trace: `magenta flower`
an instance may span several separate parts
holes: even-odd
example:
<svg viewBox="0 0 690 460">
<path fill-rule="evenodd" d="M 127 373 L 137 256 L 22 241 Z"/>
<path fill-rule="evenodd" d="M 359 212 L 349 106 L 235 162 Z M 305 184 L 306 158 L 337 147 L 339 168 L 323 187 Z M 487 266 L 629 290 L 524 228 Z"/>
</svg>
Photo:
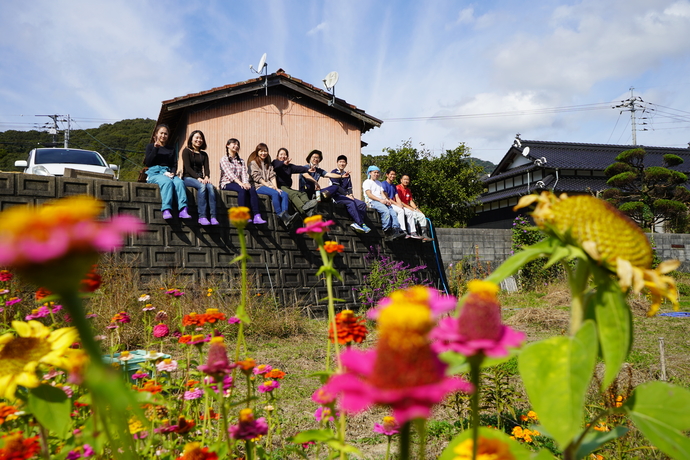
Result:
<svg viewBox="0 0 690 460">
<path fill-rule="evenodd" d="M 239 318 L 235 316 L 228 318 L 228 320 L 227 320 L 229 324 L 236 324 L 241 322 L 240 318 Z"/>
<path fill-rule="evenodd" d="M 184 400 L 194 400 L 198 399 L 202 397 L 204 393 L 202 389 L 200 388 L 192 388 L 191 390 L 185 391 L 184 396 L 183 395 Z"/>
<path fill-rule="evenodd" d="M 424 286 L 414 286 L 408 289 L 395 291 L 388 297 L 381 299 L 375 307 L 367 311 L 367 318 L 376 320 L 381 309 L 395 302 L 405 301 L 405 299 L 415 302 L 419 302 L 428 303 L 430 309 L 434 318 L 436 318 L 455 309 L 457 305 L 457 297 L 446 295 L 435 289 Z"/>
<path fill-rule="evenodd" d="M 335 224 L 334 220 L 323 221 L 321 215 L 315 215 L 310 217 L 305 218 L 304 221 L 305 226 L 297 229 L 296 232 L 297 234 L 306 233 L 312 238 L 319 237 L 324 233 L 328 232 L 330 226 Z"/>
<path fill-rule="evenodd" d="M 262 375 L 267 373 L 271 371 L 272 370 L 272 366 L 264 364 L 257 366 L 253 369 L 253 373 L 256 375 Z"/>
<path fill-rule="evenodd" d="M 314 392 L 311 399 L 318 404 L 324 405 L 328 405 L 332 403 L 337 399 L 337 395 L 328 391 L 325 387 L 321 387 Z"/>
<path fill-rule="evenodd" d="M 153 333 L 154 337 L 159 338 L 164 338 L 168 336 L 170 332 L 169 327 L 165 324 L 157 324 L 153 329 Z"/>
<path fill-rule="evenodd" d="M 399 433 L 400 428 L 396 421 L 394 417 L 390 416 L 385 416 L 383 419 L 383 424 L 375 423 L 373 430 L 374 432 L 386 435 L 387 436 L 392 436 Z"/>
<path fill-rule="evenodd" d="M 149 377 L 148 373 L 144 372 L 137 372 L 130 377 L 135 380 L 140 379 L 148 378 Z"/>
<path fill-rule="evenodd" d="M 166 294 L 170 295 L 174 297 L 179 297 L 184 295 L 185 293 L 182 291 L 176 288 L 172 289 L 170 289 L 166 291 Z"/>
<path fill-rule="evenodd" d="M 427 335 L 435 324 L 430 304 L 431 295 L 416 288 L 403 293 L 391 295 L 392 302 L 380 310 L 378 321 L 379 339 L 375 350 L 361 351 L 351 349 L 344 352 L 340 357 L 346 373 L 334 375 L 323 388 L 328 393 L 338 394 L 340 407 L 347 412 L 359 412 L 375 404 L 391 406 L 395 419 L 401 423 L 417 418 L 428 418 L 434 405 L 442 401 L 447 394 L 458 391 L 471 392 L 472 385 L 460 378 L 452 378 L 445 375 L 446 366 L 431 348 Z"/>
<path fill-rule="evenodd" d="M 268 434 L 268 425 L 263 417 L 255 420 L 252 409 L 246 408 L 240 411 L 239 421 L 237 425 L 230 426 L 228 430 L 233 439 L 252 440 L 264 435 Z"/>
<path fill-rule="evenodd" d="M 499 287 L 493 283 L 475 280 L 468 283 L 469 294 L 463 306 L 458 318 L 444 318 L 431 333 L 432 347 L 437 353 L 452 351 L 467 356 L 471 356 L 481 353 L 486 356 L 493 357 L 501 357 L 509 354 L 508 348 L 518 347 L 525 341 L 525 334 L 502 324 L 500 308 L 496 295 Z"/>
<path fill-rule="evenodd" d="M 269 393 L 276 389 L 280 387 L 280 385 L 279 381 L 275 380 L 267 380 L 257 387 L 257 391 L 261 393 Z"/>
<path fill-rule="evenodd" d="M 18 303 L 21 302 L 22 299 L 15 297 L 13 297 L 11 298 L 5 302 L 5 306 L 7 306 L 8 307 Z"/>
<path fill-rule="evenodd" d="M 203 365 L 198 366 L 198 369 L 208 375 L 212 376 L 216 382 L 222 381 L 224 376 L 230 373 L 237 365 L 234 363 L 230 363 L 227 354 L 227 350 L 222 337 L 215 337 L 211 339 L 210 344 L 207 363 Z"/>
<path fill-rule="evenodd" d="M 26 321 L 33 320 L 40 318 L 42 318 L 50 315 L 51 311 L 48 307 L 44 306 L 39 307 L 39 308 L 32 310 L 31 314 L 27 315 L 25 318 Z"/>
<path fill-rule="evenodd" d="M 326 421 L 334 421 L 334 416 L 332 410 L 327 407 L 321 406 L 315 411 L 314 416 L 315 420 L 319 422 Z M 340 415 L 336 412 L 335 417 Z"/>
<path fill-rule="evenodd" d="M 12 280 L 14 275 L 10 272 L 7 270 L 0 270 L 0 282 L 7 282 Z"/>
<path fill-rule="evenodd" d="M 233 380 L 232 376 L 228 374 L 223 377 L 223 390 L 224 392 L 228 390 L 233 387 Z M 204 378 L 204 383 L 209 384 L 212 389 L 217 393 L 219 392 L 218 385 L 212 377 L 209 376 Z"/>
</svg>

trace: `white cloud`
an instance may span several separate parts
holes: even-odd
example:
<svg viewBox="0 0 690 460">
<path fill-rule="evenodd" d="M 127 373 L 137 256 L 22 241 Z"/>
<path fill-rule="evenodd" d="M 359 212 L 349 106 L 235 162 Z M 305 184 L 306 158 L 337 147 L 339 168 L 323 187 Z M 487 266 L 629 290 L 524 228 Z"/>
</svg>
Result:
<svg viewBox="0 0 690 460">
<path fill-rule="evenodd" d="M 307 35 L 314 35 L 319 32 L 326 30 L 328 23 L 326 22 L 322 22 L 307 32 Z"/>
</svg>

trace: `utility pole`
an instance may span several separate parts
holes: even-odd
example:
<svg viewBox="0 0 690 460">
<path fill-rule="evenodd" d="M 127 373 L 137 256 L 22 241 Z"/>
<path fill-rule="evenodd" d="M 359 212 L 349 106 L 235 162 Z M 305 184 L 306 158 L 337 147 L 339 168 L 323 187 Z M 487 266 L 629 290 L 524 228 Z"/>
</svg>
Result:
<svg viewBox="0 0 690 460">
<path fill-rule="evenodd" d="M 58 121 L 63 122 L 67 122 L 67 129 L 65 130 L 64 141 L 64 147 L 68 149 L 69 143 L 70 128 L 71 120 L 70 115 L 35 115 L 38 117 L 50 117 L 53 121 L 53 126 L 47 130 L 52 136 L 52 143 L 54 147 L 57 143 Z"/>
<path fill-rule="evenodd" d="M 611 108 L 617 108 L 621 109 L 620 114 L 624 111 L 629 111 L 631 114 L 632 142 L 636 147 L 637 143 L 636 134 L 637 130 L 636 125 L 636 119 L 635 112 L 640 110 L 644 113 L 646 111 L 646 107 L 643 105 L 644 101 L 639 97 L 634 97 L 634 87 L 630 87 L 630 98 L 629 98 L 620 102 L 622 103 Z"/>
</svg>

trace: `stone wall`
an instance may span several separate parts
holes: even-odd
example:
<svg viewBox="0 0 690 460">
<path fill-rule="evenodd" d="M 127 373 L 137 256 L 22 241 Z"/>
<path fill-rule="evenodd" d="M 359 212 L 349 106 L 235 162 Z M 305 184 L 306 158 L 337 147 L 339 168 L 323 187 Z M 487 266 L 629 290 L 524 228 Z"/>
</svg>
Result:
<svg viewBox="0 0 690 460">
<path fill-rule="evenodd" d="M 129 237 L 125 246 L 116 255 L 116 259 L 127 263 L 137 270 L 142 282 L 173 275 L 190 282 L 210 280 L 233 287 L 238 285 L 239 267 L 231 262 L 239 253 L 238 233 L 227 221 L 227 208 L 237 205 L 235 192 L 222 191 L 218 201 L 220 226 L 199 226 L 195 220 L 162 219 L 160 208 L 160 194 L 157 186 L 142 183 L 80 178 L 47 177 L 22 174 L 0 173 L 0 210 L 19 204 L 37 205 L 49 200 L 77 194 L 91 195 L 105 202 L 104 218 L 119 214 L 133 214 L 146 223 L 146 231 L 139 235 Z M 252 259 L 248 266 L 255 288 L 265 293 L 274 292 L 280 304 L 297 304 L 322 308 L 326 296 L 325 283 L 314 275 L 322 263 L 313 239 L 285 228 L 274 213 L 269 199 L 263 198 L 261 205 L 269 224 L 257 227 L 250 225 L 246 233 L 248 252 Z M 348 227 L 351 222 L 344 208 L 326 204 L 320 206 L 321 214 L 338 222 L 327 237 L 345 246 L 345 252 L 336 258 L 336 266 L 343 276 L 343 282 L 336 281 L 335 296 L 344 300 L 347 306 L 356 306 L 356 290 L 370 270 L 365 258 L 371 247 L 380 246 L 382 253 L 413 266 L 428 265 L 420 274 L 436 285 L 440 285 L 433 245 L 410 239 L 384 243 L 378 213 L 369 210 L 368 216 L 373 230 L 368 234 L 357 234 Z M 193 189 L 188 189 L 190 203 L 196 203 Z"/>
</svg>

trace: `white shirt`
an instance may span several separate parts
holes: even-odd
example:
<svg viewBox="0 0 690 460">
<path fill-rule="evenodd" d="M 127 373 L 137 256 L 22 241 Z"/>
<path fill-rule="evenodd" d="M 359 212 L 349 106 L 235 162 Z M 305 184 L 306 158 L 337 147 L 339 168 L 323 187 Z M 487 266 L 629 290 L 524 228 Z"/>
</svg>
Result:
<svg viewBox="0 0 690 460">
<path fill-rule="evenodd" d="M 369 197 L 366 192 L 368 189 L 376 198 L 385 199 L 383 194 L 384 190 L 380 181 L 375 181 L 371 179 L 364 180 L 363 186 L 364 196 L 366 203 L 370 203 L 372 201 Z"/>
</svg>

